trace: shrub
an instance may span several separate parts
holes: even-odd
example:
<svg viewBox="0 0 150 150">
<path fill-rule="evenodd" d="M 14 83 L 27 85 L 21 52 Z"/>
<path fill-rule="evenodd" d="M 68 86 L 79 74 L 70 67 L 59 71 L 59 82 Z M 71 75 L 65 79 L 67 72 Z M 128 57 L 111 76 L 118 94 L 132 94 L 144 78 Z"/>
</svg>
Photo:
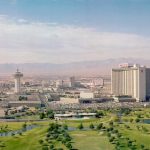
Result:
<svg viewBox="0 0 150 150">
<path fill-rule="evenodd" d="M 94 125 L 91 123 L 89 126 L 90 129 L 94 129 Z"/>
<path fill-rule="evenodd" d="M 133 121 L 132 117 L 130 120 L 131 124 Z"/>
<path fill-rule="evenodd" d="M 26 129 L 27 125 L 25 122 L 22 126 L 23 129 Z"/>
<path fill-rule="evenodd" d="M 110 121 L 109 124 L 111 126 L 113 126 L 114 122 L 113 124 L 113 121 Z"/>
<path fill-rule="evenodd" d="M 78 127 L 78 129 L 82 130 L 84 127 L 82 123 L 80 123 Z"/>
<path fill-rule="evenodd" d="M 98 123 L 97 130 L 101 130 L 102 126 L 103 128 L 103 123 L 100 123 L 99 125 Z"/>
<path fill-rule="evenodd" d="M 95 118 L 100 118 L 105 115 L 104 114 L 102 111 L 98 111 L 100 112 L 97 112 L 95 116 L 97 117 Z"/>
<path fill-rule="evenodd" d="M 45 142 L 43 140 L 39 140 L 39 143 L 42 144 Z"/>
<path fill-rule="evenodd" d="M 67 143 L 66 146 L 68 149 L 72 149 L 72 147 L 71 143 Z"/>
<path fill-rule="evenodd" d="M 106 135 L 109 137 L 111 137 L 111 134 L 109 133 Z"/>
<path fill-rule="evenodd" d="M 47 146 L 43 146 L 42 149 L 43 150 L 48 150 L 48 147 Z"/>
<path fill-rule="evenodd" d="M 54 145 L 50 145 L 50 149 L 53 149 L 54 147 Z"/>
<path fill-rule="evenodd" d="M 140 122 L 140 120 L 141 119 L 137 118 L 135 120 L 136 123 Z"/>
<path fill-rule="evenodd" d="M 40 119 L 44 119 L 45 118 L 45 114 L 43 113 L 44 112 L 40 113 Z"/>
<path fill-rule="evenodd" d="M 63 126 L 64 130 L 68 130 L 68 128 L 67 124 L 64 124 Z"/>
<path fill-rule="evenodd" d="M 142 143 L 141 148 L 141 149 L 145 149 L 143 148 L 145 147 Z"/>
<path fill-rule="evenodd" d="M 113 142 L 115 138 L 114 137 L 110 137 L 109 142 Z"/>
</svg>

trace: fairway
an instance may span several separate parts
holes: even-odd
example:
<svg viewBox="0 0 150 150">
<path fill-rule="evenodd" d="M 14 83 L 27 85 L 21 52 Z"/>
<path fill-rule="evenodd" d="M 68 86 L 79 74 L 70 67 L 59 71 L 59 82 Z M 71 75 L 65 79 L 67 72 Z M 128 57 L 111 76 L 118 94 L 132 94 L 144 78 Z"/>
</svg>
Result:
<svg viewBox="0 0 150 150">
<path fill-rule="evenodd" d="M 42 125 L 39 127 L 26 132 L 21 135 L 17 135 L 9 137 L 1 137 L 0 140 L 1 141 L 0 144 L 2 150 L 20 150 L 21 147 L 21 150 L 38 150 L 42 149 L 38 141 L 41 139 L 44 139 L 46 134 L 46 131 L 48 127 L 49 122 L 42 122 L 38 124 Z M 107 136 L 101 135 L 100 132 L 96 131 L 81 131 L 77 129 L 76 131 L 69 131 L 70 136 L 73 138 L 73 147 L 76 149 L 81 150 L 85 150 L 89 149 L 94 150 L 114 150 L 114 149 L 113 145 L 109 143 Z M 83 121 L 86 127 L 90 122 L 96 123 L 100 121 L 98 120 L 86 120 L 85 122 Z M 77 126 L 80 122 L 78 121 L 69 121 L 69 126 L 70 124 L 74 127 Z M 20 122 L 18 127 L 15 122 L 13 125 L 16 125 L 18 129 L 19 126 L 20 128 Z M 64 150 L 68 150 L 64 147 L 63 146 Z M 12 124 L 11 122 L 10 126 L 12 126 Z M 59 143 L 56 144 L 59 146 Z M 1 146 L 3 145 L 4 147 Z"/>
<path fill-rule="evenodd" d="M 37 122 L 27 122 L 27 125 L 36 124 L 37 127 L 29 131 L 23 132 L 19 134 L 6 137 L 0 137 L 0 150 L 43 150 L 43 145 L 46 144 L 50 144 L 46 141 L 48 130 L 49 124 L 53 123 L 57 123 L 63 127 L 63 125 L 67 125 L 69 130 L 66 129 L 66 132 L 70 135 L 71 139 L 71 143 L 74 149 L 79 150 L 132 150 L 130 149 L 142 150 L 141 148 L 143 147 L 148 150 L 150 149 L 150 141 L 149 143 L 150 135 L 150 124 L 144 124 L 141 119 L 148 119 L 150 115 L 150 109 L 139 109 L 141 110 L 135 109 L 137 110 L 133 110 L 128 114 L 123 113 L 121 119 L 124 121 L 121 123 L 116 121 L 116 111 L 111 112 L 105 111 L 106 115 L 101 118 L 84 120 L 61 120 L 57 121 L 53 120 L 48 120 Z M 4 127 L 7 125 L 9 130 L 17 130 L 23 127 L 24 122 L 4 122 L 0 125 Z M 62 148 L 64 150 L 68 150 L 65 145 L 56 138 L 53 143 L 56 149 Z M 103 124 L 103 128 L 97 129 L 99 124 Z M 83 124 L 83 129 L 79 129 L 79 124 Z M 92 123 L 95 129 L 89 128 Z M 142 122 L 136 122 L 137 117 Z M 49 145 L 47 145 L 48 149 L 51 149 Z M 41 145 L 40 140 L 44 141 Z"/>
<path fill-rule="evenodd" d="M 1 149 L 8 150 L 35 150 L 40 149 L 40 144 L 38 143 L 39 139 L 40 139 L 44 138 L 45 132 L 46 134 L 46 129 L 41 127 L 37 127 L 39 128 L 34 129 L 31 131 L 29 131 L 20 136 L 21 135 L 19 135 L 12 137 L 1 137 L 0 140 L 2 144 L 3 142 L 5 147 L 4 147 Z"/>
<path fill-rule="evenodd" d="M 73 136 L 74 147 L 80 150 L 114 150 L 114 148 L 112 144 L 110 144 L 107 137 L 99 134 L 99 132 L 95 131 L 75 131 L 71 132 L 71 134 L 72 138 Z"/>
<path fill-rule="evenodd" d="M 150 149 L 150 135 L 149 131 L 148 133 L 146 133 L 141 130 L 140 131 L 136 129 L 137 124 L 128 124 L 129 127 L 130 125 L 130 129 L 125 129 L 122 125 L 119 129 L 123 134 L 123 135 L 128 137 L 132 139 L 132 140 L 136 140 L 139 147 L 140 149 L 140 145 L 145 144 L 147 147 L 148 148 Z M 138 124 L 138 126 L 141 126 L 146 127 L 150 132 L 150 125 L 144 124 Z"/>
</svg>

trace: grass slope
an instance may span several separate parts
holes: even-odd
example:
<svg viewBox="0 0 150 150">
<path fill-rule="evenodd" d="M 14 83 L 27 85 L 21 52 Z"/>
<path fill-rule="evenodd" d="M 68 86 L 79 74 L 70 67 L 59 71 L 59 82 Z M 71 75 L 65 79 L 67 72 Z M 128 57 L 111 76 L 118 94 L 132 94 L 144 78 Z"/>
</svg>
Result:
<svg viewBox="0 0 150 150">
<path fill-rule="evenodd" d="M 97 131 L 74 131 L 69 133 L 73 137 L 74 141 L 73 139 L 74 144 L 73 144 L 75 148 L 76 148 L 80 150 L 114 150 L 114 149 L 113 145 L 110 144 L 107 137 L 99 134 Z"/>
<path fill-rule="evenodd" d="M 29 131 L 20 136 L 21 135 L 19 135 L 12 137 L 1 137 L 0 140 L 4 142 L 6 147 L 2 148 L 5 150 L 35 150 L 40 149 L 40 144 L 37 142 L 41 139 L 45 137 L 44 136 L 46 132 L 45 128 L 39 127 L 35 129 L 34 129 L 31 131 Z"/>
</svg>

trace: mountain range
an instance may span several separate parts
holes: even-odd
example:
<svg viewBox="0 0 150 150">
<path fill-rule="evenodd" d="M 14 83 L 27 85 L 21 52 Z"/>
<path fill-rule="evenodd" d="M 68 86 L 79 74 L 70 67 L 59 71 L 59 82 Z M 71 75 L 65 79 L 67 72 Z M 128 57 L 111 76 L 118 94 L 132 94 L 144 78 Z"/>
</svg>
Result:
<svg viewBox="0 0 150 150">
<path fill-rule="evenodd" d="M 21 64 L 10 63 L 0 64 L 0 75 L 7 75 L 12 74 L 17 70 L 15 69 L 19 68 L 19 70 L 25 74 L 32 75 L 75 75 L 73 76 L 80 75 L 86 76 L 97 75 L 110 75 L 111 71 L 111 68 L 118 67 L 119 64 L 122 63 L 131 63 L 145 65 L 148 67 L 150 66 L 150 60 L 141 59 L 127 58 L 120 58 L 116 59 L 112 59 L 102 60 L 90 61 L 76 62 L 61 64 L 43 63 L 19 63 Z"/>
</svg>

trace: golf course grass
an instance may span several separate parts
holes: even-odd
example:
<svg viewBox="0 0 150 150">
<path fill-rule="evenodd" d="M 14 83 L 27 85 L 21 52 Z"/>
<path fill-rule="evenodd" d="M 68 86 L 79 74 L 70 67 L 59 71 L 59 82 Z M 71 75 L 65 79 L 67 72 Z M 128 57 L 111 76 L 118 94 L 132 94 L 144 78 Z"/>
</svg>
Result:
<svg viewBox="0 0 150 150">
<path fill-rule="evenodd" d="M 2 145 L 4 145 L 4 147 L 2 147 L 2 149 L 7 150 L 34 150 L 40 149 L 40 144 L 38 143 L 39 139 L 45 138 L 44 137 L 44 136 L 46 132 L 45 128 L 39 127 L 37 128 L 32 130 L 22 134 L 23 135 L 16 135 L 12 137 L 2 137 L 0 138 L 1 144 Z"/>
<path fill-rule="evenodd" d="M 116 113 L 112 112 L 107 113 L 104 117 L 95 119 L 79 120 L 61 120 L 56 122 L 61 125 L 65 124 L 69 127 L 71 127 L 75 130 L 69 131 L 71 130 L 67 131 L 72 138 L 72 144 L 74 149 L 79 150 L 116 150 L 116 143 L 118 142 L 121 148 L 120 150 L 130 150 L 128 141 L 132 141 L 133 145 L 136 147 L 135 150 L 150 150 L 150 124 L 146 124 L 141 121 L 136 123 L 137 118 L 141 120 L 144 119 L 149 119 L 150 113 L 150 109 L 146 108 L 148 109 L 143 109 L 131 111 L 129 114 L 123 114 L 122 117 L 123 122 L 121 123 L 115 121 Z M 26 122 L 27 125 L 33 124 L 37 124 L 37 127 L 29 131 L 24 132 L 21 134 L 5 137 L 0 137 L 0 150 L 42 150 L 43 146 L 39 143 L 40 139 L 45 141 L 49 124 L 57 121 L 51 120 L 47 120 L 40 122 Z M 5 126 L 7 125 L 9 130 L 17 130 L 23 127 L 24 122 L 0 122 L 0 126 Z M 55 148 L 63 148 L 63 150 L 68 150 L 63 144 L 56 140 Z M 101 122 L 105 128 L 101 130 L 97 130 L 96 128 Z M 82 123 L 85 130 L 78 130 L 78 126 Z M 95 129 L 90 129 L 89 127 L 92 123 L 95 127 Z M 111 137 L 115 137 L 114 143 L 110 141 Z M 113 128 L 113 131 L 108 131 L 109 127 Z M 121 135 L 118 139 L 117 135 L 118 131 Z M 110 125 L 110 121 L 113 121 L 113 125 Z M 116 134 L 112 132 L 117 130 Z"/>
<path fill-rule="evenodd" d="M 92 150 L 114 150 L 114 146 L 111 144 L 109 142 L 107 137 L 96 131 L 72 131 L 70 135 L 72 136 L 74 140 L 73 139 L 74 144 L 73 144 L 75 148 L 79 149 L 80 150 L 89 150 L 87 149 Z"/>
</svg>

